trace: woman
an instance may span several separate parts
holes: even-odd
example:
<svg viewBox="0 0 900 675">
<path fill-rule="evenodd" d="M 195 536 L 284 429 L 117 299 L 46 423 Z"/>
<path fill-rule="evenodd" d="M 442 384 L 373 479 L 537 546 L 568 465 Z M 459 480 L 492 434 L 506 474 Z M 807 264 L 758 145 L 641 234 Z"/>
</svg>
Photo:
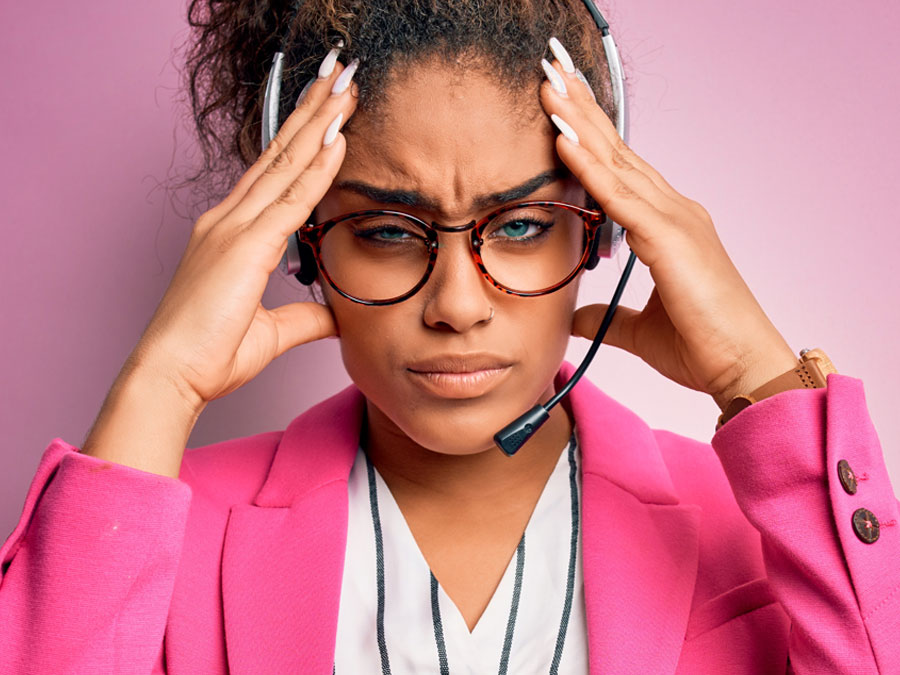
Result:
<svg viewBox="0 0 900 675">
<path fill-rule="evenodd" d="M 737 413 L 729 404 L 798 368 L 798 360 L 754 299 L 725 253 L 703 206 L 682 196 L 616 136 L 609 84 L 588 58 L 600 54 L 584 8 L 520 4 L 506 9 L 452 5 L 344 9 L 309 5 L 280 14 L 262 44 L 272 47 L 287 27 L 293 41 L 282 100 L 298 100 L 275 137 L 222 203 L 200 217 L 173 281 L 80 450 L 58 439 L 46 450 L 19 526 L 2 549 L 1 638 L 4 670 L 211 672 L 631 672 L 889 672 L 900 656 L 890 637 L 898 615 L 894 498 L 858 380 L 831 372 L 825 386 L 781 390 Z M 564 203 L 586 228 L 596 205 L 627 231 L 626 242 L 651 273 L 657 286 L 643 312 L 619 307 L 604 341 L 631 351 L 682 385 L 708 393 L 730 417 L 709 446 L 648 427 L 584 381 L 519 452 L 508 458 L 492 445 L 497 428 L 552 396 L 573 371 L 561 361 L 570 334 L 592 337 L 607 308 L 575 308 L 579 275 L 569 281 L 536 252 L 574 220 L 558 211 L 551 227 L 536 217 L 504 221 L 502 208 L 528 201 Z M 290 347 L 336 335 L 354 387 L 302 414 L 285 430 L 183 452 L 190 430 L 208 402 L 239 388 Z M 265 310 L 259 300 L 295 229 L 307 221 L 336 224 L 314 246 L 323 301 Z M 435 254 L 428 278 L 406 275 L 406 260 L 425 249 Z M 344 215 L 376 209 L 401 211 L 388 225 Z M 484 270 L 475 266 L 471 233 L 451 229 L 475 221 Z M 258 129 L 259 105 L 238 136 L 240 149 Z M 504 252 L 535 251 L 526 275 Z M 388 261 L 391 274 L 366 275 L 371 260 Z M 584 263 L 588 235 L 575 240 Z"/>
</svg>

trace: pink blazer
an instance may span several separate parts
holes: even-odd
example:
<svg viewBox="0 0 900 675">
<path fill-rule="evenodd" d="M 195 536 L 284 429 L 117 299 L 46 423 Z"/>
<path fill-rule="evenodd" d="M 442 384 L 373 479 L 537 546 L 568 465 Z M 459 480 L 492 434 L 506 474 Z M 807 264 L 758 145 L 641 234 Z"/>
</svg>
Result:
<svg viewBox="0 0 900 675">
<path fill-rule="evenodd" d="M 583 493 L 583 564 L 591 673 L 900 673 L 900 543 L 897 506 L 859 379 L 830 374 L 827 389 L 786 391 L 747 408 L 721 429 L 709 445 L 650 427 L 585 380 L 576 387 L 569 402 L 581 441 Z M 331 673 L 346 534 L 348 473 L 358 444 L 363 398 L 352 386 L 299 416 L 284 430 L 187 450 L 178 480 L 87 457 L 61 439 L 54 439 L 43 455 L 17 526 L 0 551 L 0 673 Z M 881 521 L 878 540 L 866 544 L 856 533 L 852 516 L 860 507 L 870 510 Z M 842 487 L 838 461 L 847 460 L 859 483 L 855 495 Z"/>
</svg>

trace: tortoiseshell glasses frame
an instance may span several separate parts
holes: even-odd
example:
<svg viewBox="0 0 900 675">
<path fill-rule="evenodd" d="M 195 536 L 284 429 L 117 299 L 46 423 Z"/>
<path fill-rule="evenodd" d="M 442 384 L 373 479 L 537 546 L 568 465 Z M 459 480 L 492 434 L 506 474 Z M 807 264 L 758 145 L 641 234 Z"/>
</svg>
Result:
<svg viewBox="0 0 900 675">
<path fill-rule="evenodd" d="M 342 296 L 357 303 L 376 306 L 396 304 L 410 298 L 426 284 L 435 266 L 439 249 L 438 232 L 453 233 L 471 231 L 470 242 L 470 252 L 477 267 L 485 279 L 496 288 L 508 294 L 524 297 L 533 297 L 551 293 L 565 286 L 574 279 L 587 262 L 594 247 L 601 226 L 607 223 L 607 215 L 601 210 L 593 210 L 562 202 L 552 201 L 526 201 L 509 204 L 495 210 L 479 220 L 458 226 L 445 226 L 434 221 L 430 224 L 415 216 L 401 211 L 376 209 L 356 211 L 344 214 L 317 224 L 310 223 L 296 232 L 299 242 L 310 247 L 319 271 L 331 287 Z M 388 299 L 374 300 L 357 297 L 345 291 L 333 280 L 323 262 L 321 255 L 321 243 L 328 231 L 341 222 L 359 217 L 387 215 L 406 219 L 423 231 L 427 240 L 428 261 L 422 277 L 414 287 L 402 294 Z M 563 279 L 548 287 L 531 291 L 522 291 L 510 288 L 497 280 L 488 272 L 481 254 L 481 249 L 484 244 L 482 236 L 488 225 L 498 216 L 509 211 L 528 207 L 556 207 L 578 214 L 584 225 L 584 239 L 582 255 L 578 263 Z"/>
</svg>

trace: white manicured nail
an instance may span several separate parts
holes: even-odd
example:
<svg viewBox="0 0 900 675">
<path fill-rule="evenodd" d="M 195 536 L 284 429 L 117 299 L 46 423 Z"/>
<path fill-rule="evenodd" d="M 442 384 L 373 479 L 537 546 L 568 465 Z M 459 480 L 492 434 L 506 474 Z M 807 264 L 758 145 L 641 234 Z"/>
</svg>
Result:
<svg viewBox="0 0 900 675">
<path fill-rule="evenodd" d="M 318 78 L 323 79 L 329 77 L 333 71 L 340 51 L 340 48 L 332 48 L 321 63 L 318 72 Z"/>
<path fill-rule="evenodd" d="M 359 64 L 359 59 L 354 59 L 341 73 L 334 82 L 332 90 L 332 94 L 338 95 L 344 92 L 350 84 L 351 80 L 357 69 Z"/>
<path fill-rule="evenodd" d="M 317 80 L 314 76 L 306 83 L 298 96 L 297 101 L 296 99 L 295 107 L 299 106 L 302 102 L 310 88 L 312 84 Z"/>
<path fill-rule="evenodd" d="M 585 86 L 588 90 L 595 103 L 597 101 L 596 96 L 590 84 L 582 72 L 578 68 L 575 73 L 577 79 L 579 79 Z"/>
<path fill-rule="evenodd" d="M 577 135 L 570 125 L 557 115 L 554 113 L 551 115 L 551 119 L 563 135 L 575 144 L 579 144 L 579 140 Z"/>
<path fill-rule="evenodd" d="M 332 144 L 336 138 L 343 116 L 342 112 L 337 115 L 337 116 L 330 124 L 326 130 L 323 140 L 323 147 L 326 147 Z"/>
<path fill-rule="evenodd" d="M 567 97 L 566 87 L 562 77 L 546 59 L 542 59 L 541 64 L 550 83 L 554 90 L 563 97 Z"/>
<path fill-rule="evenodd" d="M 556 37 L 551 37 L 549 41 L 549 45 L 553 54 L 560 63 L 564 71 L 571 74 L 575 72 L 575 68 L 572 60 L 567 51 Z"/>
</svg>

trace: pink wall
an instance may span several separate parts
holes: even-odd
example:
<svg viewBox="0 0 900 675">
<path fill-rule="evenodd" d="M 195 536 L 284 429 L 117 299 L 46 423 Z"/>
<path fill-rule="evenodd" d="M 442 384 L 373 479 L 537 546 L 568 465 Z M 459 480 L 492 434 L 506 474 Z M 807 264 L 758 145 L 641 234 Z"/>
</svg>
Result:
<svg viewBox="0 0 900 675">
<path fill-rule="evenodd" d="M 900 485 L 900 419 L 895 410 L 899 363 L 890 356 L 900 334 L 900 285 L 895 280 L 898 215 L 895 185 L 900 142 L 894 126 L 900 117 L 900 59 L 896 58 L 900 5 L 864 1 L 851 7 L 820 1 L 731 3 L 654 1 L 617 3 L 607 14 L 624 55 L 632 89 L 632 145 L 676 187 L 709 209 L 729 251 L 769 315 L 794 348 L 822 346 L 842 372 L 862 378 L 895 485 Z M 18 518 L 26 488 L 43 448 L 55 435 L 80 444 L 124 358 L 131 350 L 165 288 L 187 239 L 192 222 L 159 186 L 171 168 L 185 165 L 191 145 L 172 102 L 178 80 L 169 53 L 186 35 L 181 3 L 126 3 L 98 0 L 88 3 L 6 3 L 0 36 L 3 112 L 1 203 L 4 211 L 0 303 L 0 370 L 3 380 L 0 420 L 7 436 L 0 452 L 0 536 L 5 537 Z M 282 427 L 304 408 L 347 384 L 334 340 L 291 351 L 243 389 L 209 406 L 191 438 L 191 446 Z M 674 385 L 629 354 L 605 347 L 589 374 L 596 383 L 655 425 L 708 441 L 718 411 L 710 398 Z M 614 288 L 615 262 L 586 278 L 584 301 L 606 301 Z M 640 308 L 651 291 L 649 276 L 639 268 L 622 302 Z M 264 298 L 268 306 L 292 299 L 296 286 L 278 279 Z M 571 346 L 572 359 L 582 355 L 586 342 Z"/>
</svg>

